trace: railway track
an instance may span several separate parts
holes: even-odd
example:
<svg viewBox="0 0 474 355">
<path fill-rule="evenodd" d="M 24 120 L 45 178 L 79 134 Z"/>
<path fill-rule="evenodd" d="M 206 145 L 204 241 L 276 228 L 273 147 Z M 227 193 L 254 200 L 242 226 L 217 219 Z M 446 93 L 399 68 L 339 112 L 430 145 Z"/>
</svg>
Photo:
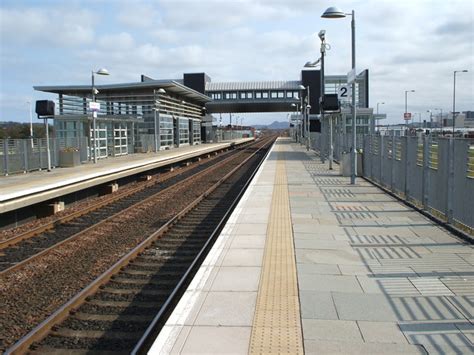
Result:
<svg viewBox="0 0 474 355">
<path fill-rule="evenodd" d="M 234 163 L 233 168 L 203 193 L 196 197 L 191 204 L 163 225 L 94 281 L 11 348 L 7 353 L 21 353 L 27 351 L 33 343 L 31 350 L 38 353 L 76 351 L 87 353 L 108 351 L 129 353 L 137 343 L 146 344 L 146 338 L 140 340 L 144 333 L 153 334 L 169 310 L 175 298 L 186 285 L 191 274 L 218 233 L 239 195 L 274 139 L 266 141 L 266 147 L 245 158 L 244 162 Z"/>
<path fill-rule="evenodd" d="M 216 158 L 200 162 L 192 166 L 187 167 L 180 171 L 175 170 L 156 180 L 142 184 L 104 200 L 99 201 L 83 209 L 48 222 L 41 225 L 31 230 L 17 235 L 0 242 L 0 274 L 11 271 L 43 253 L 47 253 L 60 243 L 79 237 L 98 224 L 109 218 L 113 217 L 150 197 L 165 191 L 178 183 L 182 182 L 196 174 L 204 172 L 208 169 L 212 169 L 217 162 L 228 159 L 232 152 L 228 152 Z"/>
</svg>

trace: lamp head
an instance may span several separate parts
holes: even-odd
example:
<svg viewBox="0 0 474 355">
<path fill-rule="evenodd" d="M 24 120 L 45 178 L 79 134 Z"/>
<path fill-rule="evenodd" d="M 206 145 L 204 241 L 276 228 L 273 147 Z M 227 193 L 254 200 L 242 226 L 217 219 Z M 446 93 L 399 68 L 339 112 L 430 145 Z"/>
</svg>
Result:
<svg viewBox="0 0 474 355">
<path fill-rule="evenodd" d="M 294 103 L 291 104 L 292 107 L 296 107 L 297 105 Z"/>
<path fill-rule="evenodd" d="M 305 90 L 306 89 L 303 85 L 299 85 L 298 88 L 300 90 Z"/>
<path fill-rule="evenodd" d="M 96 74 L 101 75 L 110 75 L 110 74 L 107 69 L 103 68 L 100 68 L 96 73 Z"/>
<path fill-rule="evenodd" d="M 306 107 L 307 109 L 311 109 L 311 105 L 308 104 Z"/>
<path fill-rule="evenodd" d="M 336 7 L 330 7 L 320 16 L 323 18 L 332 18 L 330 19 L 337 18 L 342 18 L 346 17 L 346 15 L 343 11 Z"/>
<path fill-rule="evenodd" d="M 97 95 L 99 92 L 99 90 L 95 88 L 93 90 L 94 95 Z"/>
<path fill-rule="evenodd" d="M 157 92 L 160 94 L 164 94 L 167 92 L 162 88 L 160 88 L 160 90 L 159 88 Z"/>
<path fill-rule="evenodd" d="M 317 59 L 317 60 L 313 62 L 309 62 L 309 61 L 305 63 L 304 67 L 311 67 L 309 68 L 316 67 L 320 62 L 321 58 Z"/>
</svg>

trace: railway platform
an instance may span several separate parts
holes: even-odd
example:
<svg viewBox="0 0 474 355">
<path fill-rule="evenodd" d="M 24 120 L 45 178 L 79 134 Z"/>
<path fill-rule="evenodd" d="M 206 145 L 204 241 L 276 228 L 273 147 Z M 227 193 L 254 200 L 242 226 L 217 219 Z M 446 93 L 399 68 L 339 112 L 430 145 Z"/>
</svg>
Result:
<svg viewBox="0 0 474 355">
<path fill-rule="evenodd" d="M 361 178 L 354 185 L 321 162 L 315 154 L 288 140 L 279 138 L 233 213 L 219 237 L 150 350 L 150 354 L 174 353 L 179 354 L 313 353 L 328 354 L 474 354 L 474 249 L 421 214 Z"/>
<path fill-rule="evenodd" d="M 129 155 L 108 159 L 99 160 L 97 164 L 90 163 L 68 168 L 56 168 L 49 172 L 43 170 L 26 174 L 20 174 L 0 177 L 0 214 L 12 211 L 84 189 L 93 186 L 115 181 L 121 178 L 146 172 L 150 170 L 216 151 L 227 148 L 234 144 L 238 145 L 254 139 L 252 138 L 245 138 L 236 140 L 217 143 L 209 143 L 200 145 L 188 146 L 154 153 Z"/>
</svg>

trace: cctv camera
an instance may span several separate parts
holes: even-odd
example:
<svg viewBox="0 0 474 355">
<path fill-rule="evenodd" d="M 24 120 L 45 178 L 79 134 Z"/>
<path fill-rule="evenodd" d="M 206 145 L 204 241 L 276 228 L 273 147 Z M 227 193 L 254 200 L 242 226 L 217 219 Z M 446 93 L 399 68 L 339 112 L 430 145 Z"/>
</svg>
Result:
<svg viewBox="0 0 474 355">
<path fill-rule="evenodd" d="M 319 30 L 321 31 L 318 33 L 319 38 L 322 40 L 326 39 L 325 38 L 325 32 L 327 31 L 323 30 Z"/>
<path fill-rule="evenodd" d="M 93 90 L 93 91 L 96 96 L 99 92 L 99 89 L 98 91 L 95 87 Z"/>
</svg>

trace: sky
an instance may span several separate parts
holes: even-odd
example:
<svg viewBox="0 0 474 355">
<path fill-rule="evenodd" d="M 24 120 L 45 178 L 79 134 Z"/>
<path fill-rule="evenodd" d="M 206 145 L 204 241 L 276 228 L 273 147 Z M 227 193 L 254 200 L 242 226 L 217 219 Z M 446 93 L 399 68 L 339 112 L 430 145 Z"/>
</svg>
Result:
<svg viewBox="0 0 474 355">
<path fill-rule="evenodd" d="M 351 34 L 350 17 L 343 19 L 324 19 L 320 16 L 328 6 L 337 6 L 346 12 L 355 11 L 357 72 L 369 69 L 370 106 L 375 108 L 379 101 L 379 113 L 387 113 L 389 123 L 401 123 L 405 104 L 405 90 L 416 90 L 408 95 L 408 110 L 429 121 L 428 110 L 441 109 L 446 113 L 453 110 L 453 71 L 466 69 L 470 72 L 456 74 L 456 111 L 474 110 L 474 0 L 365 0 L 361 1 L 281 0 L 40 0 L 0 0 L 0 121 L 29 121 L 29 103 L 39 99 L 55 99 L 55 95 L 33 91 L 33 85 L 90 84 L 91 71 L 106 67 L 112 75 L 96 77 L 97 85 L 103 84 L 139 81 L 141 73 L 156 79 L 178 79 L 185 72 L 205 72 L 215 81 L 298 80 L 304 63 L 318 58 L 320 42 L 317 33 L 322 29 L 326 30 L 326 38 L 331 47 L 326 56 L 325 71 L 327 75 L 346 74 L 351 68 Z M 286 113 L 268 114 L 239 114 L 247 124 L 266 124 L 276 120 L 286 120 Z"/>
</svg>

